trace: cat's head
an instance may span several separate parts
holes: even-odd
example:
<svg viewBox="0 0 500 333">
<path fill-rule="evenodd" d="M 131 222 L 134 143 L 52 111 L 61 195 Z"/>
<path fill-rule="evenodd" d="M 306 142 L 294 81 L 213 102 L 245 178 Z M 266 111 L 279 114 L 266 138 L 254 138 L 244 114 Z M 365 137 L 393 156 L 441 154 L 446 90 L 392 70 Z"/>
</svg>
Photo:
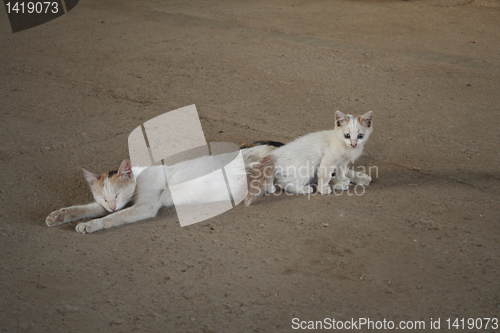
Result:
<svg viewBox="0 0 500 333">
<path fill-rule="evenodd" d="M 335 129 L 340 137 L 340 139 L 344 141 L 347 147 L 354 149 L 358 148 L 359 149 L 363 147 L 369 136 L 372 131 L 372 125 L 373 113 L 374 112 L 370 111 L 362 116 L 358 116 L 346 115 L 340 111 L 336 111 L 335 117 L 336 125 Z"/>
<path fill-rule="evenodd" d="M 109 212 L 113 212 L 121 209 L 132 199 L 135 189 L 135 180 L 131 168 L 131 164 L 129 160 L 124 160 L 120 166 L 119 171 L 113 171 L 98 175 L 89 171 L 82 169 L 85 178 L 89 184 L 95 200 L 105 208 Z"/>
</svg>

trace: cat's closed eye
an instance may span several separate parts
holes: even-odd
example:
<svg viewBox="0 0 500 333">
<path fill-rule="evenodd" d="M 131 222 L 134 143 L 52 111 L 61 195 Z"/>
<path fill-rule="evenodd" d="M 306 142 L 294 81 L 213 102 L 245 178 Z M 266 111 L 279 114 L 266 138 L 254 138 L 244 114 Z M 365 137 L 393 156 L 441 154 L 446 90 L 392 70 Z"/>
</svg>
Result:
<svg viewBox="0 0 500 333">
<path fill-rule="evenodd" d="M 364 135 L 362 134 L 358 134 L 358 139 L 363 139 Z"/>
<path fill-rule="evenodd" d="M 351 138 L 350 137 L 350 135 L 351 134 L 348 133 L 344 134 L 344 137 L 347 139 Z"/>
</svg>

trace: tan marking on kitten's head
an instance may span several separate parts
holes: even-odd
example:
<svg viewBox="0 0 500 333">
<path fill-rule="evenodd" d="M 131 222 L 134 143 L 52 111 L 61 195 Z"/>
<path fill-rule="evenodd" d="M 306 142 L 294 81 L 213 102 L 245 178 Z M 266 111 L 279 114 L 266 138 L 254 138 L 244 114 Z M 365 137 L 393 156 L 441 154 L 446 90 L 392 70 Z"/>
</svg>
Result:
<svg viewBox="0 0 500 333">
<path fill-rule="evenodd" d="M 340 111 L 337 110 L 335 114 L 336 126 L 339 127 L 346 125 L 349 121 L 345 114 Z"/>
<path fill-rule="evenodd" d="M 89 184 L 95 200 L 105 208 L 109 212 L 113 212 L 122 208 L 132 199 L 135 189 L 135 180 L 132 173 L 130 161 L 124 159 L 118 171 L 107 172 L 99 176 L 96 174 L 83 169 L 83 173 Z"/>
</svg>

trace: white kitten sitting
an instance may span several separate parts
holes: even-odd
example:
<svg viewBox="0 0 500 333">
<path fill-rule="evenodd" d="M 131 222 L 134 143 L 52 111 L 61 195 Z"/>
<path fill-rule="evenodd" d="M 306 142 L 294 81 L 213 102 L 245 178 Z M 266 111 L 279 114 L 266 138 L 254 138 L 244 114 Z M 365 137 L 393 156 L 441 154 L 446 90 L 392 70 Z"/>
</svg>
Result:
<svg viewBox="0 0 500 333">
<path fill-rule="evenodd" d="M 338 110 L 335 115 L 335 128 L 331 130 L 312 133 L 299 138 L 281 147 L 277 148 L 261 160 L 259 165 L 253 169 L 251 182 L 248 194 L 244 201 L 247 206 L 254 201 L 264 193 L 272 193 L 276 192 L 275 184 L 289 193 L 305 194 L 312 193 L 313 189 L 310 184 L 317 177 L 317 191 L 322 194 L 329 194 L 333 191 L 329 185 L 333 172 L 337 173 L 332 182 L 335 190 L 346 190 L 351 182 L 362 185 L 368 185 L 371 181 L 371 177 L 363 173 L 347 169 L 347 165 L 355 161 L 362 153 L 363 147 L 372 131 L 372 123 L 373 115 L 372 110 L 361 117 L 346 115 Z"/>
</svg>

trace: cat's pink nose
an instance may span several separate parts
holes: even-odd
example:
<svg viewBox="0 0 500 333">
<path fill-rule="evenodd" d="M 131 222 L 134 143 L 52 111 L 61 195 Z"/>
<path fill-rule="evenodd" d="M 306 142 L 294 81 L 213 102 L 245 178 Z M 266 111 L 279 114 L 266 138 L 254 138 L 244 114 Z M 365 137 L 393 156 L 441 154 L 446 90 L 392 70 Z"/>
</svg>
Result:
<svg viewBox="0 0 500 333">
<path fill-rule="evenodd" d="M 108 204 L 109 208 L 111 211 L 115 211 L 116 209 L 116 205 L 114 204 Z"/>
<path fill-rule="evenodd" d="M 351 145 L 354 149 L 357 145 L 356 141 L 355 143 L 354 143 L 351 142 Z"/>
</svg>

